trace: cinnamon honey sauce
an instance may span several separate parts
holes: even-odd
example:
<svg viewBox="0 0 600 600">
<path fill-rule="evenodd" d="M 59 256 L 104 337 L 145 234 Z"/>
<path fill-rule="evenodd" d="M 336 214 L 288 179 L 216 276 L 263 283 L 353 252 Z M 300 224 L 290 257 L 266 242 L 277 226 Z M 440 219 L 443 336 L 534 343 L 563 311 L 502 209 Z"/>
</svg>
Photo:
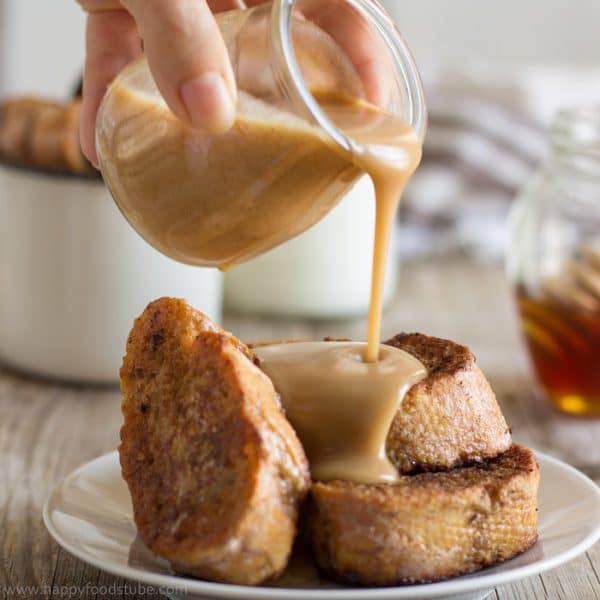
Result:
<svg viewBox="0 0 600 600">
<path fill-rule="evenodd" d="M 101 153 L 112 158 L 102 173 L 125 216 L 150 243 L 167 255 L 186 263 L 226 268 L 249 259 L 302 232 L 331 209 L 364 171 L 372 178 L 376 193 L 376 219 L 367 343 L 301 343 L 266 346 L 256 350 L 304 444 L 316 479 L 337 478 L 370 483 L 396 480 L 397 472 L 385 456 L 385 440 L 393 418 L 408 388 L 426 375 L 422 363 L 404 352 L 380 344 L 382 300 L 391 233 L 398 203 L 405 185 L 421 160 L 421 143 L 413 129 L 402 120 L 361 99 L 330 93 L 313 93 L 325 114 L 356 146 L 347 152 L 331 140 L 320 128 L 240 90 L 237 119 L 231 130 L 220 136 L 202 137 L 189 132 L 157 99 L 119 85 L 118 79 L 111 89 L 115 129 L 97 139 Z"/>
<path fill-rule="evenodd" d="M 298 342 L 260 346 L 254 349 L 260 360 L 262 369 L 271 379 L 280 396 L 287 417 L 296 431 L 303 445 L 310 463 L 312 477 L 316 480 L 340 479 L 364 483 L 381 483 L 397 481 L 398 473 L 387 457 L 385 448 L 387 435 L 396 412 L 409 388 L 426 376 L 426 370 L 421 362 L 408 353 L 390 346 L 381 346 L 379 361 L 369 363 L 364 361 L 365 344 L 357 342 Z"/>
</svg>

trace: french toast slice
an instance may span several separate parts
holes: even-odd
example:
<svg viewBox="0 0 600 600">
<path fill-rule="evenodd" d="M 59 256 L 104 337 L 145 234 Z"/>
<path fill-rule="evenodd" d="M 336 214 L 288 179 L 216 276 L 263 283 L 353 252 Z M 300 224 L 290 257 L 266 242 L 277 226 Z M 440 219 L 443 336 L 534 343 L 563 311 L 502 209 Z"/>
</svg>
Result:
<svg viewBox="0 0 600 600">
<path fill-rule="evenodd" d="M 153 553 L 169 560 L 176 571 L 215 581 L 255 585 L 280 574 L 286 566 L 296 532 L 298 509 L 310 485 L 308 464 L 302 446 L 284 416 L 271 381 L 254 363 L 251 350 L 181 300 L 163 298 L 150 304 L 132 327 L 121 372 L 122 408 L 124 419 L 119 450 L 122 473 L 131 493 L 135 522 L 142 540 Z"/>
<path fill-rule="evenodd" d="M 82 154 L 79 142 L 79 125 L 81 109 L 81 99 L 76 99 L 66 105 L 36 97 L 21 97 L 0 103 L 0 159 L 9 163 L 47 171 L 71 173 L 95 177 L 97 173 Z"/>
<path fill-rule="evenodd" d="M 427 369 L 427 377 L 410 388 L 394 418 L 386 442 L 387 456 L 401 474 L 443 470 L 478 462 L 497 456 L 510 448 L 512 443 L 511 433 L 489 383 L 475 362 L 475 358 L 468 348 L 451 341 L 416 333 L 412 334 L 401 333 L 383 343 L 406 351 L 421 361 Z M 261 342 L 249 344 L 250 349 L 277 343 L 295 343 L 294 339 L 274 342 Z M 342 341 L 328 338 L 324 341 Z"/>
<path fill-rule="evenodd" d="M 469 348 L 451 341 L 419 334 L 409 334 L 401 333 L 383 343 L 406 351 L 421 361 L 427 369 L 427 377 L 412 387 L 405 396 L 401 408 L 396 413 L 387 438 L 386 449 L 389 458 L 401 474 L 448 469 L 494 457 L 508 450 L 512 443 L 511 434 L 492 389 L 486 378 L 475 362 L 475 358 Z"/>
<path fill-rule="evenodd" d="M 323 574 L 338 581 L 380 586 L 387 585 L 430 582 L 465 574 L 508 559 L 528 549 L 537 540 L 537 493 L 539 473 L 533 451 L 515 444 L 500 456 L 477 465 L 441 472 L 402 476 L 398 484 L 365 485 L 342 481 L 313 484 L 308 505 L 308 520 L 315 559 Z"/>
</svg>

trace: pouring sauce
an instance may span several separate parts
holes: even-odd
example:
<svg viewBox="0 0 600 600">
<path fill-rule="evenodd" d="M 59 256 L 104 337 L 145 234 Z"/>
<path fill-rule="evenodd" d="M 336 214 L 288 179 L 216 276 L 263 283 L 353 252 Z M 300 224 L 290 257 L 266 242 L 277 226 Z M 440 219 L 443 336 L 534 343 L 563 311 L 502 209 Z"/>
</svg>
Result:
<svg viewBox="0 0 600 600">
<path fill-rule="evenodd" d="M 364 357 L 366 362 L 376 362 L 379 356 L 381 321 L 385 276 L 391 235 L 400 198 L 405 186 L 419 164 L 422 154 L 422 145 L 413 129 L 397 117 L 363 101 L 338 99 L 319 102 L 329 118 L 349 137 L 358 145 L 359 150 L 350 154 L 348 158 L 355 165 L 370 176 L 374 184 L 376 208 L 371 289 L 366 351 Z"/>
<path fill-rule="evenodd" d="M 357 97 L 331 89 L 312 91 L 326 117 L 352 141 L 350 150 L 344 150 L 319 127 L 240 88 L 236 121 L 231 129 L 222 135 L 207 136 L 186 127 L 172 114 L 156 90 L 128 85 L 139 76 L 134 65 L 128 80 L 120 77 L 113 83 L 103 109 L 109 115 L 98 129 L 97 144 L 105 180 L 123 214 L 143 237 L 164 254 L 184 263 L 228 269 L 296 236 L 325 216 L 365 171 L 372 179 L 376 194 L 376 217 L 367 343 L 311 343 L 279 344 L 256 349 L 264 370 L 270 375 L 292 422 L 305 446 L 315 479 L 339 478 L 369 483 L 396 480 L 397 472 L 385 455 L 385 442 L 390 425 L 406 391 L 426 374 L 422 363 L 404 352 L 380 344 L 381 316 L 385 273 L 394 218 L 403 189 L 421 160 L 421 143 L 413 129 L 397 117 Z"/>
<path fill-rule="evenodd" d="M 276 110 L 265 102 L 241 92 L 237 119 L 232 129 L 223 135 L 207 137 L 189 130 L 172 115 L 164 102 L 121 85 L 117 79 L 111 91 L 112 128 L 103 127 L 98 137 L 99 154 L 111 158 L 102 164 L 103 176 L 123 213 L 145 239 L 163 253 L 181 262 L 225 269 L 251 258 L 297 235 L 327 214 L 363 172 L 368 173 L 374 182 L 376 194 L 376 219 L 366 362 L 378 360 L 384 280 L 391 233 L 399 199 L 404 187 L 420 161 L 421 144 L 412 128 L 397 117 L 361 100 L 328 94 L 318 98 L 325 113 L 347 136 L 360 145 L 355 152 L 344 152 L 318 128 L 291 114 Z"/>
</svg>

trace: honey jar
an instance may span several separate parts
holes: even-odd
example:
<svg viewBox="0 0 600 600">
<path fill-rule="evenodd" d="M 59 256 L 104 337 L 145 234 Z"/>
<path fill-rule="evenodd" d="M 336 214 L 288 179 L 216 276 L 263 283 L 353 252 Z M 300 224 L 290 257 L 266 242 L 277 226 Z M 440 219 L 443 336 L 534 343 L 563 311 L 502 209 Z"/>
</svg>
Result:
<svg viewBox="0 0 600 600">
<path fill-rule="evenodd" d="M 555 407 L 567 413 L 588 416 L 600 416 L 600 108 L 563 111 L 557 116 L 551 130 L 552 150 L 547 161 L 520 194 L 513 208 L 510 221 L 511 239 L 508 261 L 508 272 L 514 287 L 522 331 L 540 387 Z"/>
</svg>

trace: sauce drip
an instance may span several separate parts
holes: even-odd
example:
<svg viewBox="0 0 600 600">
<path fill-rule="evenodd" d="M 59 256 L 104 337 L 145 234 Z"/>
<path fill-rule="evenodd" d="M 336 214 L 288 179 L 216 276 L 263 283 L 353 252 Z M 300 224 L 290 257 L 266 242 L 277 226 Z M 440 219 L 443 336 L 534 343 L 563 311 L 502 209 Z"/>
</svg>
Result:
<svg viewBox="0 0 600 600">
<path fill-rule="evenodd" d="M 362 359 L 366 344 L 355 342 L 299 342 L 260 346 L 254 349 L 261 362 L 261 368 L 271 379 L 280 397 L 287 416 L 302 442 L 311 466 L 312 477 L 316 480 L 340 479 L 364 483 L 394 482 L 398 479 L 398 472 L 386 455 L 386 438 L 395 414 L 409 388 L 426 376 L 426 370 L 421 362 L 408 353 L 390 346 L 382 346 L 379 361 L 369 364 Z"/>
<path fill-rule="evenodd" d="M 357 150 L 351 153 L 349 158 L 355 165 L 370 176 L 374 185 L 376 197 L 376 212 L 371 291 L 368 323 L 367 342 L 364 358 L 366 362 L 374 362 L 378 360 L 380 349 L 381 321 L 386 267 L 394 221 L 401 195 L 407 183 L 419 164 L 422 154 L 422 146 L 413 128 L 397 117 L 363 101 L 331 97 L 323 99 L 317 97 L 323 110 L 332 121 L 358 145 Z"/>
</svg>

